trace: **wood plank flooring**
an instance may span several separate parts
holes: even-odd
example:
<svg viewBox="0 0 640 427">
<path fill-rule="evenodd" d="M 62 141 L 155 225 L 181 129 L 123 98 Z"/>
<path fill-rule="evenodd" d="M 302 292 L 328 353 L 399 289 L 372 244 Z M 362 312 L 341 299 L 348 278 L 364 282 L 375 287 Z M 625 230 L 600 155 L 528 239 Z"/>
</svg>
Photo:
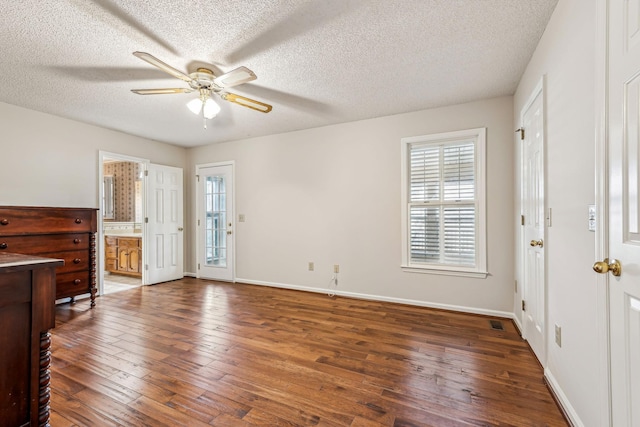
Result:
<svg viewBox="0 0 640 427">
<path fill-rule="evenodd" d="M 228 284 L 187 278 L 177 281 L 99 297 L 96 308 L 89 310 L 89 300 L 56 307 L 57 325 L 53 332 L 51 426 L 350 426 L 354 427 L 409 426 L 568 426 L 544 383 L 542 370 L 510 321 L 503 320 L 504 332 L 490 329 L 489 318 L 403 305 L 359 300 L 242 284 Z"/>
</svg>

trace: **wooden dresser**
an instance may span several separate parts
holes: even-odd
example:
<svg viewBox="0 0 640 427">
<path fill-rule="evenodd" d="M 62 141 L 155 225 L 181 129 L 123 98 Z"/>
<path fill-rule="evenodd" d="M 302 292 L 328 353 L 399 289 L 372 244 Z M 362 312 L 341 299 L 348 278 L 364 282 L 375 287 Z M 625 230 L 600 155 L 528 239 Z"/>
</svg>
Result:
<svg viewBox="0 0 640 427">
<path fill-rule="evenodd" d="M 0 426 L 49 426 L 50 378 L 49 370 L 51 358 L 50 350 L 51 336 L 49 330 L 55 326 L 55 269 L 62 265 L 64 261 L 18 254 L 0 253 Z"/>
<path fill-rule="evenodd" d="M 91 307 L 95 306 L 96 284 L 96 251 L 97 209 L 89 208 L 25 207 L 0 207 L 0 253 L 7 252 L 41 256 L 51 258 L 63 259 L 66 264 L 56 269 L 56 299 L 69 297 L 73 301 L 76 296 L 90 293 Z"/>
</svg>

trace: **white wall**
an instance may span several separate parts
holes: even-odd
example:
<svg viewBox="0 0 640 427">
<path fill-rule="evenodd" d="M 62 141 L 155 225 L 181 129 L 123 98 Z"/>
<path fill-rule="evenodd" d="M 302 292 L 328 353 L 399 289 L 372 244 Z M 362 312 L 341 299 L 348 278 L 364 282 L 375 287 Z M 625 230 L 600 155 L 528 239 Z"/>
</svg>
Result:
<svg viewBox="0 0 640 427">
<path fill-rule="evenodd" d="M 595 234 L 587 229 L 588 205 L 594 203 L 595 169 L 595 58 L 596 0 L 560 0 L 534 55 L 522 78 L 514 98 L 514 128 L 519 127 L 520 113 L 541 76 L 546 76 L 547 197 L 548 205 L 552 210 L 552 226 L 548 229 L 546 242 L 548 309 L 547 360 L 542 362 L 550 379 L 564 396 L 577 425 L 600 426 L 600 404 L 598 389 L 597 293 L 595 273 L 591 269 L 594 259 Z M 554 343 L 554 324 L 562 327 L 562 348 Z M 520 154 L 518 149 L 513 161 L 519 164 Z M 515 303 L 516 316 L 521 317 L 520 307 Z M 523 298 L 519 292 L 515 298 L 516 302 Z"/>
<path fill-rule="evenodd" d="M 236 213 L 246 215 L 246 223 L 236 223 L 237 276 L 239 281 L 266 283 L 316 290 L 323 290 L 329 285 L 334 264 L 340 264 L 339 291 L 353 295 L 451 307 L 459 306 L 475 311 L 512 313 L 514 272 L 512 216 L 513 212 L 513 108 L 511 96 L 478 102 L 270 136 L 200 147 L 189 150 L 190 169 L 194 174 L 196 164 L 234 160 L 236 164 Z M 490 276 L 485 279 L 401 272 L 400 211 L 400 138 L 477 127 L 488 127 L 488 263 Z M 195 247 L 191 246 L 189 255 L 191 272 L 195 272 Z M 188 180 L 191 205 L 194 199 L 194 178 Z M 315 272 L 307 272 L 307 263 L 315 262 Z"/>
<path fill-rule="evenodd" d="M 100 150 L 148 159 L 155 163 L 185 168 L 186 149 L 70 120 L 0 102 L 0 205 L 17 205 L 75 207 L 98 207 L 98 154 Z"/>
</svg>

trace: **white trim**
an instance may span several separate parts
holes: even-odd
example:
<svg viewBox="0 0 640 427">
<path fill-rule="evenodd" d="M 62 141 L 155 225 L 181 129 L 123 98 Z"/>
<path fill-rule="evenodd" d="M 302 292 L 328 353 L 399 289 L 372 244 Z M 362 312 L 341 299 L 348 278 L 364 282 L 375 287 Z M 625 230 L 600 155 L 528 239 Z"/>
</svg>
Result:
<svg viewBox="0 0 640 427">
<path fill-rule="evenodd" d="M 486 188 L 487 184 L 486 173 L 486 156 L 487 146 L 486 141 L 487 127 L 470 129 L 426 135 L 401 138 L 401 234 L 402 256 L 401 268 L 406 271 L 423 273 L 442 274 L 446 271 L 453 275 L 469 277 L 487 277 L 487 229 Z M 410 260 L 408 230 L 408 150 L 410 145 L 418 143 L 441 142 L 453 141 L 468 138 L 475 139 L 476 192 L 477 213 L 476 218 L 476 265 L 472 268 L 457 266 L 445 266 L 412 264 Z"/>
<path fill-rule="evenodd" d="M 582 421 L 578 415 L 577 411 L 572 406 L 569 399 L 564 393 L 562 389 L 553 375 L 549 370 L 545 368 L 544 372 L 544 376 L 549 386 L 552 390 L 555 396 L 562 407 L 563 410 L 573 427 L 584 427 L 585 425 Z"/>
<path fill-rule="evenodd" d="M 520 320 L 516 314 L 514 313 L 512 313 L 512 319 L 516 325 L 517 328 L 523 339 L 524 339 L 523 332 L 523 326 Z"/>
<path fill-rule="evenodd" d="M 105 257 L 104 238 L 103 221 L 101 214 L 103 191 L 104 168 L 103 166 L 105 158 L 110 159 L 140 163 L 143 165 L 143 170 L 147 171 L 151 162 L 147 159 L 116 153 L 98 150 L 98 179 L 97 184 L 98 188 L 97 195 L 98 199 L 97 204 L 100 208 L 97 213 L 98 217 L 97 223 L 96 254 L 97 287 L 98 295 L 104 295 L 104 261 Z M 144 266 L 148 264 L 148 251 L 143 250 L 142 285 L 147 284 L 147 274 Z M 143 181 L 143 218 L 147 217 L 146 207 L 147 189 L 146 175 Z M 143 219 L 142 228 L 142 242 L 143 248 L 147 247 L 147 225 Z"/>
<path fill-rule="evenodd" d="M 331 289 L 331 294 L 352 298 L 367 300 L 395 303 L 438 309 L 482 315 L 509 319 L 513 319 L 513 313 L 504 311 L 491 310 L 478 308 L 436 303 L 418 300 L 390 297 L 378 295 L 364 294 Z M 288 289 L 294 290 L 328 294 L 328 289 L 295 285 L 238 278 L 236 278 L 236 283 Z"/>
<path fill-rule="evenodd" d="M 198 215 L 202 207 L 201 202 L 198 197 L 199 185 L 198 179 L 200 169 L 210 167 L 231 166 L 232 172 L 232 195 L 231 193 L 233 212 L 234 218 L 232 218 L 233 230 L 232 236 L 233 246 L 233 256 L 231 268 L 232 270 L 232 279 L 230 280 L 231 284 L 236 282 L 236 258 L 237 254 L 236 225 L 237 210 L 236 201 L 236 175 L 235 160 L 230 160 L 228 161 L 216 162 L 200 164 L 195 164 L 195 177 L 194 175 L 195 185 L 196 208 L 193 215 L 194 232 L 196 244 L 196 272 L 193 277 L 200 278 L 200 271 L 197 267 L 200 259 L 200 242 L 201 236 L 198 230 Z"/>
<path fill-rule="evenodd" d="M 607 105 L 608 95 L 608 0 L 596 0 L 595 62 L 595 186 L 596 220 L 595 251 L 595 260 L 601 260 L 608 257 L 608 197 L 608 125 L 607 121 L 608 115 Z M 600 418 L 597 424 L 603 426 L 612 426 L 610 373 L 609 296 L 609 274 L 597 274 L 596 279 L 596 296 L 597 346 L 598 357 L 597 396 Z"/>
<path fill-rule="evenodd" d="M 464 277 L 480 278 L 484 279 L 490 274 L 485 271 L 465 271 L 458 267 L 457 266 L 455 271 L 450 268 L 439 268 L 435 266 L 423 267 L 412 265 L 401 265 L 402 271 L 410 273 L 431 274 Z"/>
</svg>

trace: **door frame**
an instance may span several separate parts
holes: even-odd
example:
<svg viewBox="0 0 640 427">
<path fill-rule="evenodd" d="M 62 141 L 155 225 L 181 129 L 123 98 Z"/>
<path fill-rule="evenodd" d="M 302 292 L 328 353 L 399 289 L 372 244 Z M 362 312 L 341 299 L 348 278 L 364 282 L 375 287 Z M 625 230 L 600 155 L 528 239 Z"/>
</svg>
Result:
<svg viewBox="0 0 640 427">
<path fill-rule="evenodd" d="M 543 75 L 531 92 L 526 102 L 521 109 L 519 120 L 520 126 L 524 126 L 524 117 L 525 113 L 531 107 L 538 96 L 542 96 L 543 132 L 543 166 L 542 170 L 544 187 L 543 188 L 544 200 L 543 202 L 545 217 L 543 237 L 543 242 L 547 247 L 548 237 L 548 228 L 547 217 L 549 208 L 547 202 L 548 187 L 547 176 L 547 166 L 546 155 L 547 151 L 546 112 L 546 75 Z M 542 332 L 543 345 L 542 354 L 542 360 L 538 360 L 545 369 L 547 364 L 548 334 L 548 294 L 547 290 L 548 274 L 548 261 L 545 248 L 543 283 L 543 312 L 544 329 Z M 518 281 L 520 284 L 520 294 L 521 300 L 524 300 L 526 293 L 526 280 L 525 275 L 526 253 L 524 249 L 527 243 L 524 231 L 524 225 L 519 226 L 520 243 L 519 250 L 520 267 L 518 270 Z M 519 176 L 520 192 L 520 198 L 519 203 L 521 216 L 523 214 L 524 178 L 525 151 L 522 143 L 522 139 L 518 138 L 519 149 L 520 153 L 520 172 Z M 520 311 L 521 332 L 523 339 L 527 338 L 527 331 L 524 311 Z"/>
<path fill-rule="evenodd" d="M 192 218 L 196 236 L 196 261 L 195 259 L 196 278 L 202 277 L 197 265 L 200 259 L 201 251 L 201 243 L 202 237 L 198 225 L 198 218 L 200 211 L 203 207 L 202 202 L 198 196 L 199 191 L 199 183 L 200 169 L 211 167 L 230 166 L 232 171 L 232 188 L 231 195 L 234 217 L 232 220 L 234 232 L 231 235 L 233 249 L 232 252 L 231 273 L 232 278 L 230 282 L 235 283 L 237 278 L 236 271 L 236 261 L 237 247 L 236 232 L 237 228 L 236 213 L 236 172 L 234 160 L 200 164 L 195 164 L 195 174 L 194 178 L 195 186 L 195 195 L 196 201 L 195 205 L 196 209 Z"/>
<path fill-rule="evenodd" d="M 594 252 L 595 262 L 609 257 L 608 243 L 609 239 L 609 179 L 608 154 L 609 150 L 608 131 L 608 55 L 609 29 L 608 18 L 609 0 L 596 0 L 595 57 L 594 69 L 595 86 L 594 90 L 595 114 L 594 120 L 595 156 L 595 184 L 596 226 Z M 598 364 L 598 400 L 600 407 L 600 419 L 598 424 L 604 426 L 612 426 L 611 377 L 609 303 L 609 274 L 596 274 L 596 312 Z"/>
<path fill-rule="evenodd" d="M 98 179 L 97 183 L 98 189 L 97 193 L 98 195 L 97 206 L 102 207 L 102 202 L 104 194 L 103 190 L 104 170 L 103 166 L 105 159 L 111 159 L 123 161 L 141 163 L 145 172 L 142 180 L 143 184 L 142 199 L 142 216 L 144 219 L 147 215 L 147 182 L 146 173 L 150 160 L 127 155 L 99 150 L 98 155 Z M 102 208 L 97 212 L 100 216 L 98 221 L 97 252 L 96 268 L 98 276 L 98 295 L 104 295 L 104 259 L 105 255 L 104 232 L 102 214 Z M 146 224 L 143 220 L 142 227 L 142 248 L 147 247 L 146 242 L 147 235 Z M 148 251 L 142 250 L 142 262 L 143 266 L 147 264 Z M 147 276 L 146 271 L 143 267 L 142 272 L 142 285 L 147 285 Z"/>
</svg>

